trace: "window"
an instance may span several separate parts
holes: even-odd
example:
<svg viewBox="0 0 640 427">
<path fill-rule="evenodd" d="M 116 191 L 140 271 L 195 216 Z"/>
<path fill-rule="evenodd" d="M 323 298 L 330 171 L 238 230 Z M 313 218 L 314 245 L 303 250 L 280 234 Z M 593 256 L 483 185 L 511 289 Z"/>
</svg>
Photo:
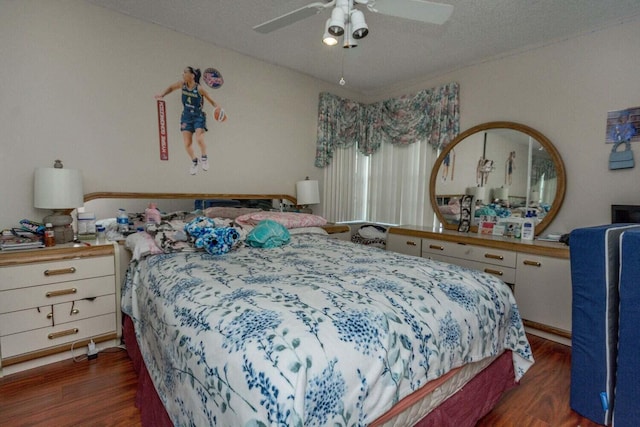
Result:
<svg viewBox="0 0 640 427">
<path fill-rule="evenodd" d="M 356 150 L 355 146 L 335 150 L 331 164 L 325 168 L 324 179 L 324 217 L 333 222 L 348 221 L 362 221 L 414 225 L 432 225 L 434 216 L 430 204 L 428 189 L 432 165 L 438 154 L 426 141 L 408 145 L 383 144 L 379 151 L 369 156 L 365 156 Z"/>
</svg>

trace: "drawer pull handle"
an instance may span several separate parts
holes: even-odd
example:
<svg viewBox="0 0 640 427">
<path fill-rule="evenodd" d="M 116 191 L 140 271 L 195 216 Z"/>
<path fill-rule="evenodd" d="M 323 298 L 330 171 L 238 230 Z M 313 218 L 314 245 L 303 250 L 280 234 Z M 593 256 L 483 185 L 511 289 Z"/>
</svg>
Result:
<svg viewBox="0 0 640 427">
<path fill-rule="evenodd" d="M 79 332 L 79 328 L 75 328 L 71 329 L 54 333 L 50 333 L 47 337 L 51 340 L 66 336 L 71 335 L 77 334 Z"/>
<path fill-rule="evenodd" d="M 46 317 L 48 318 L 46 319 L 52 319 L 53 317 L 53 313 L 48 313 Z"/>
<path fill-rule="evenodd" d="M 73 309 L 70 314 L 72 315 L 76 315 L 79 314 L 79 309 Z"/>
<path fill-rule="evenodd" d="M 66 289 L 54 291 L 47 292 L 46 295 L 47 298 L 53 297 L 71 294 L 75 294 L 78 290 L 75 288 L 69 288 L 71 289 Z"/>
<path fill-rule="evenodd" d="M 45 270 L 44 273 L 45 276 L 61 275 L 66 274 L 72 274 L 76 272 L 76 268 L 75 267 L 72 267 L 68 268 L 52 270 Z"/>
<path fill-rule="evenodd" d="M 498 270 L 495 270 L 487 268 L 483 270 L 485 271 L 484 272 L 495 275 L 500 276 L 504 275 L 503 274 L 503 272 Z"/>
<path fill-rule="evenodd" d="M 525 265 L 539 267 L 541 267 L 541 263 L 536 261 L 524 260 L 523 263 Z"/>
<path fill-rule="evenodd" d="M 417 246 L 416 242 L 412 241 L 406 241 L 406 245 L 411 246 Z"/>
<path fill-rule="evenodd" d="M 431 249 L 435 249 L 443 251 L 444 249 L 444 247 L 443 246 L 431 244 L 430 246 L 429 244 L 429 248 Z"/>
<path fill-rule="evenodd" d="M 499 260 L 503 260 L 505 258 L 501 255 L 499 255 L 488 253 L 484 254 L 485 258 L 495 259 Z"/>
</svg>

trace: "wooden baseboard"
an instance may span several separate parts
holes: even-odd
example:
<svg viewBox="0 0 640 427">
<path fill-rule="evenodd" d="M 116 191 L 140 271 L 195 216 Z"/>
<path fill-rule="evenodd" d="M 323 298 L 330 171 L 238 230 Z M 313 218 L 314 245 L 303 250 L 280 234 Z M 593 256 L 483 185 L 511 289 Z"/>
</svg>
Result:
<svg viewBox="0 0 640 427">
<path fill-rule="evenodd" d="M 552 334 L 560 336 L 564 338 L 571 339 L 571 332 L 558 328 L 557 328 L 540 323 L 528 320 L 523 319 L 523 325 L 535 329 Z"/>
</svg>

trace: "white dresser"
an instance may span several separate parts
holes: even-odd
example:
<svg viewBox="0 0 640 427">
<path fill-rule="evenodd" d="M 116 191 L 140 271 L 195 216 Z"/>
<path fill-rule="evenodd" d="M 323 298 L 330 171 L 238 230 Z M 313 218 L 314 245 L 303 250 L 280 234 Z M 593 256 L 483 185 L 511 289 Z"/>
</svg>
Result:
<svg viewBox="0 0 640 427">
<path fill-rule="evenodd" d="M 336 239 L 349 241 L 351 238 L 351 230 L 349 226 L 345 224 L 336 224 L 330 223 L 322 227 L 329 235 L 332 238 Z"/>
<path fill-rule="evenodd" d="M 470 233 L 460 233 L 449 230 L 438 231 L 424 227 L 400 226 L 390 228 L 387 240 L 387 250 L 443 261 L 483 271 L 498 277 L 511 286 L 526 327 L 533 332 L 566 344 L 570 344 L 571 332 L 571 284 L 569 254 L 569 248 L 563 244 L 535 241 L 529 242 L 498 236 L 486 236 Z"/>
<path fill-rule="evenodd" d="M 108 244 L 97 246 L 84 246 L 62 245 L 50 248 L 0 253 L 0 374 L 6 374 L 73 356 L 70 349 L 75 348 L 75 355 L 86 354 L 86 344 L 92 339 L 97 343 L 116 344 L 116 339 L 120 336 L 119 283 L 120 274 L 117 245 Z"/>
</svg>

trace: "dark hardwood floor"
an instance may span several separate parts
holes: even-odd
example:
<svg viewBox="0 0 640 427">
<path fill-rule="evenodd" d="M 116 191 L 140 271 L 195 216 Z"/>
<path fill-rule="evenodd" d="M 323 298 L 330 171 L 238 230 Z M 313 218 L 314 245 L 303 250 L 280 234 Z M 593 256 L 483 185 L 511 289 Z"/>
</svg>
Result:
<svg viewBox="0 0 640 427">
<path fill-rule="evenodd" d="M 137 379 L 126 352 L 118 349 L 111 349 L 106 352 L 101 352 L 96 360 L 74 363 L 72 359 L 0 378 L 0 426 L 140 426 L 140 414 L 134 404 Z M 560 427 L 567 426 L 594 427 L 598 426 L 570 410 L 569 403 L 570 368 L 570 347 L 529 335 L 536 363 L 523 378 L 520 385 L 506 393 L 496 407 L 477 424 L 481 427 L 508 427 L 545 426 Z"/>
</svg>

